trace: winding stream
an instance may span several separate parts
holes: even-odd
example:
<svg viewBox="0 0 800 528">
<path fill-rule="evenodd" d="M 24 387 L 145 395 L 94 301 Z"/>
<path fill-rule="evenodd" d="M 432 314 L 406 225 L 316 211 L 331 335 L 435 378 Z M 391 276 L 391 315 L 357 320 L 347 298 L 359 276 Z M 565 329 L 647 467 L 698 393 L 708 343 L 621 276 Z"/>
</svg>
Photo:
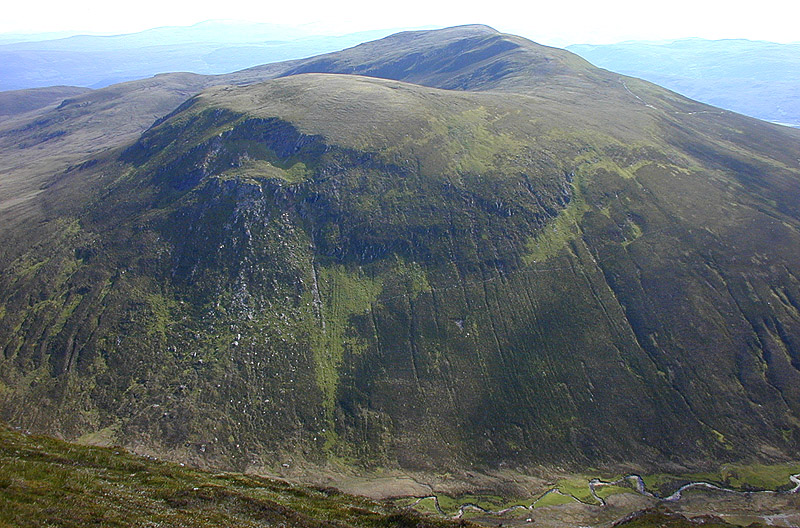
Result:
<svg viewBox="0 0 800 528">
<path fill-rule="evenodd" d="M 667 497 L 661 497 L 647 490 L 644 480 L 640 475 L 631 474 L 612 482 L 602 481 L 596 477 L 587 483 L 591 494 L 600 506 L 606 506 L 606 501 L 597 494 L 597 489 L 606 486 L 617 486 L 632 485 L 634 491 L 644 496 L 667 502 L 674 502 L 680 500 L 684 491 L 693 488 L 705 488 L 726 493 L 741 494 L 763 493 L 772 494 L 791 494 L 800 492 L 800 473 L 789 476 L 789 480 L 795 485 L 792 489 L 787 491 L 774 491 L 770 490 L 758 491 L 740 491 L 719 486 L 705 481 L 691 482 L 684 485 Z M 556 494 L 568 497 L 577 502 L 587 504 L 571 494 L 565 494 L 557 488 L 551 488 L 529 506 L 517 505 L 495 511 L 486 509 L 472 502 L 464 503 L 460 505 L 456 514 L 451 517 L 457 519 L 461 518 L 467 510 L 473 510 L 485 514 L 499 516 L 520 509 L 532 512 L 536 503 L 546 496 L 552 494 Z M 445 517 L 450 516 L 442 508 L 436 495 L 429 495 L 418 499 L 409 506 L 413 507 L 425 500 L 432 499 L 438 513 Z"/>
</svg>

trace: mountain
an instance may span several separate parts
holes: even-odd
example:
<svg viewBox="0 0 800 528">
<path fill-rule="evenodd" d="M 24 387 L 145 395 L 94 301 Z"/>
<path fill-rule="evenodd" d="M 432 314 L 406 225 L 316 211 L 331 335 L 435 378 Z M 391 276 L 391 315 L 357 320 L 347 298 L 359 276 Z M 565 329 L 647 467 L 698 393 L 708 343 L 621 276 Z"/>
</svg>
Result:
<svg viewBox="0 0 800 528">
<path fill-rule="evenodd" d="M 200 74 L 221 74 L 265 63 L 307 57 L 351 46 L 387 35 L 397 30 L 375 30 L 335 36 L 314 34 L 299 28 L 270 24 L 212 20 L 186 27 L 162 27 L 129 34 L 103 36 L 93 35 L 76 35 L 60 38 L 27 39 L 18 41 L 4 41 L 0 34 L 0 90 L 15 90 L 62 85 L 97 88 L 167 72 L 190 72 Z"/>
<path fill-rule="evenodd" d="M 478 25 L 434 31 L 402 33 L 340 52 L 216 77 L 173 74 L 96 90 L 0 123 L 0 154 L 4 163 L 0 205 L 0 417 L 15 425 L 88 441 L 94 438 L 197 464 L 260 471 L 310 471 L 323 465 L 428 471 L 607 467 L 700 468 L 728 461 L 782 461 L 794 458 L 800 443 L 800 185 L 800 133 L 695 102 L 644 81 L 601 70 L 572 54 Z"/>
<path fill-rule="evenodd" d="M 800 67 L 796 58 L 800 55 L 800 43 L 782 44 L 770 42 L 730 39 L 726 40 L 709 40 L 693 38 L 659 43 L 634 41 L 608 45 L 572 45 L 567 48 L 601 67 L 624 74 L 643 78 L 697 100 L 765 120 L 800 127 Z"/>
</svg>

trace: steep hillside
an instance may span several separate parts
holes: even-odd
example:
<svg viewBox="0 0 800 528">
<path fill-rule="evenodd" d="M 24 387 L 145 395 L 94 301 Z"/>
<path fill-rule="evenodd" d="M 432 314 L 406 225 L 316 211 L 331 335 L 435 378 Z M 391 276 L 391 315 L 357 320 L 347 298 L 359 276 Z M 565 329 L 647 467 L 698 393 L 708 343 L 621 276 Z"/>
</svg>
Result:
<svg viewBox="0 0 800 528">
<path fill-rule="evenodd" d="M 785 460 L 800 448 L 800 133 L 701 105 L 647 83 L 598 70 L 575 57 L 477 26 L 437 32 L 405 34 L 301 65 L 274 66 L 271 74 L 291 75 L 259 84 L 215 87 L 191 98 L 126 147 L 96 153 L 91 161 L 64 171 L 28 202 L 36 230 L 5 229 L 0 316 L 0 411 L 9 422 L 77 438 L 88 434 L 199 464 L 258 469 L 326 463 L 418 469 L 637 465 L 655 468 L 702 465 L 729 459 Z M 392 39 L 404 41 L 413 60 L 402 64 Z M 367 76 L 302 72 L 351 69 Z M 442 51 L 459 49 L 457 65 Z M 9 206 L 3 214 L 10 220 L 20 206 Z"/>
</svg>

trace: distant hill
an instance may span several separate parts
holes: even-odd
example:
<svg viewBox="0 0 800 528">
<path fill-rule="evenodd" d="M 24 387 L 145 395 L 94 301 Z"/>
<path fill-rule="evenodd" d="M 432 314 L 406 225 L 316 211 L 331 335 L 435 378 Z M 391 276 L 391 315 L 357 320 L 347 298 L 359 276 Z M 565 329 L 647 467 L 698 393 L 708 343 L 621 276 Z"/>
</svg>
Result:
<svg viewBox="0 0 800 528">
<path fill-rule="evenodd" d="M 667 42 L 626 42 L 608 45 L 573 44 L 567 48 L 600 67 L 624 74 L 645 79 L 697 100 L 771 122 L 800 126 L 800 43 L 782 44 L 763 41 L 685 39 Z"/>
<path fill-rule="evenodd" d="M 348 47 L 394 33 L 397 29 L 373 30 L 337 36 L 316 35 L 291 27 L 269 24 L 255 24 L 220 21 L 209 21 L 186 27 L 162 27 L 136 33 L 110 36 L 80 35 L 54 39 L 34 40 L 29 36 L 0 35 L 0 91 L 64 85 L 97 88 L 167 72 L 189 72 L 201 74 L 217 74 L 231 72 L 256 65 L 311 56 Z"/>
<path fill-rule="evenodd" d="M 67 86 L 55 86 L 51 87 L 26 90 L 10 91 L 0 92 L 0 122 L 4 119 L 31 111 L 40 109 L 49 105 L 59 103 L 65 99 L 83 94 L 90 91 L 91 89 Z"/>
</svg>

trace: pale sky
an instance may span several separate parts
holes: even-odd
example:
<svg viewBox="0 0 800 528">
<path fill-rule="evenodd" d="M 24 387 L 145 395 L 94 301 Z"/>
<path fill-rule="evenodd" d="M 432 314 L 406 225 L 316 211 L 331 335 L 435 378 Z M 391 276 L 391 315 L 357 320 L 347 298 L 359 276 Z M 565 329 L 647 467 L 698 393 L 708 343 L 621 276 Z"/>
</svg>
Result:
<svg viewBox="0 0 800 528">
<path fill-rule="evenodd" d="M 501 31 L 518 34 L 544 44 L 561 46 L 574 43 L 609 43 L 627 40 L 657 40 L 693 37 L 713 39 L 736 38 L 782 42 L 800 42 L 800 3 L 795 0 L 763 0 L 747 3 L 747 8 L 738 7 L 732 0 L 673 0 L 666 2 L 649 2 L 641 0 L 506 1 L 502 0 L 460 1 L 413 0 L 385 3 L 374 0 L 303 0 L 299 1 L 193 0 L 139 0 L 135 2 L 110 2 L 106 0 L 41 0 L 6 2 L 0 22 L 0 33 L 67 31 L 99 33 L 124 33 L 168 25 L 189 25 L 209 19 L 228 19 L 306 26 L 316 34 L 341 34 L 364 30 L 405 27 L 446 26 L 474 23 L 488 24 Z"/>
</svg>

